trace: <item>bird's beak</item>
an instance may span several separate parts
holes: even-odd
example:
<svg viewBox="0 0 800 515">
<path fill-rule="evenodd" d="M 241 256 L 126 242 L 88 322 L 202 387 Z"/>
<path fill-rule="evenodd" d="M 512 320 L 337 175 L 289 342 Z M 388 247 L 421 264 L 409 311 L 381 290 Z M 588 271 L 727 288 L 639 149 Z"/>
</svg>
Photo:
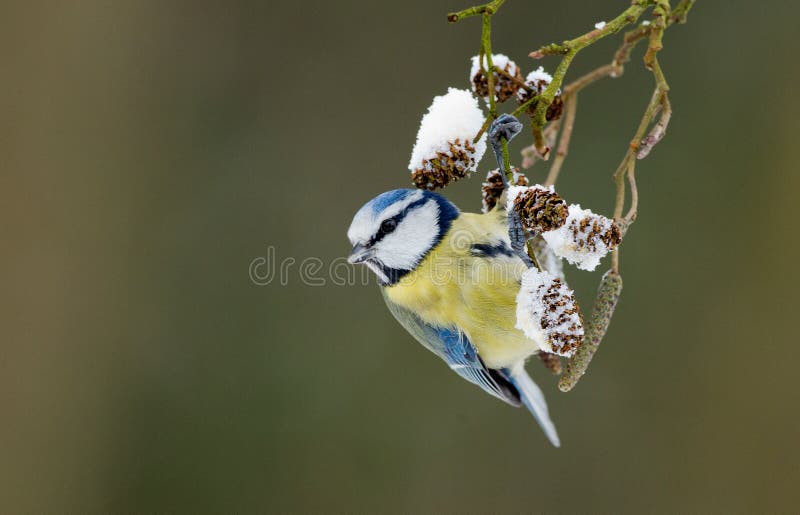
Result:
<svg viewBox="0 0 800 515">
<path fill-rule="evenodd" d="M 368 259 L 372 256 L 372 250 L 361 243 L 356 243 L 358 244 L 354 245 L 348 257 L 348 262 L 352 264 L 357 264 L 362 263 Z"/>
</svg>

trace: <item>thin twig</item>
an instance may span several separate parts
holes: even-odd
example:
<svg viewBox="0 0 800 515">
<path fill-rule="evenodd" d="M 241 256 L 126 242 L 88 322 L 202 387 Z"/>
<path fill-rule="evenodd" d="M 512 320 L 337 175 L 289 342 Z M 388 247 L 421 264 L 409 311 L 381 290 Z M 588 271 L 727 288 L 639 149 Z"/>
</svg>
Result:
<svg viewBox="0 0 800 515">
<path fill-rule="evenodd" d="M 536 60 L 547 55 L 563 55 L 562 59 L 553 74 L 553 79 L 541 94 L 530 100 L 520 108 L 526 108 L 536 100 L 536 105 L 531 124 L 539 128 L 543 127 L 546 122 L 546 112 L 561 85 L 572 60 L 578 52 L 584 48 L 609 35 L 617 32 L 629 24 L 634 23 L 645 10 L 650 7 L 666 0 L 637 0 L 621 14 L 601 28 L 589 32 L 572 40 L 566 41 L 561 44 L 551 44 L 531 53 L 530 56 Z M 536 147 L 542 153 L 546 153 L 546 148 Z M 534 128 L 534 134 L 538 132 Z"/>
<path fill-rule="evenodd" d="M 496 72 L 512 82 L 518 87 L 525 90 L 529 93 L 533 91 L 525 82 L 517 78 L 516 76 L 512 75 L 505 70 L 495 66 L 493 68 Z"/>
<path fill-rule="evenodd" d="M 563 55 L 562 59 L 553 74 L 553 78 L 549 85 L 538 95 L 534 96 L 513 111 L 512 116 L 518 116 L 535 104 L 534 112 L 532 116 L 531 126 L 535 147 L 542 159 L 547 159 L 550 148 L 546 144 L 546 140 L 542 136 L 542 130 L 546 123 L 546 117 L 547 109 L 552 102 L 561 85 L 572 60 L 579 51 L 604 37 L 617 32 L 629 24 L 634 23 L 645 10 L 650 7 L 666 0 L 637 0 L 627 9 L 613 20 L 600 29 L 596 29 L 576 38 L 560 44 L 553 43 L 531 53 L 530 58 L 539 59 L 547 55 Z M 579 83 L 574 87 L 578 89 L 605 75 L 614 73 L 616 69 L 609 66 L 599 71 L 597 76 L 583 76 L 585 83 Z"/>
<path fill-rule="evenodd" d="M 527 169 L 533 166 L 540 158 L 540 156 L 536 150 L 535 145 L 532 144 L 520 150 L 523 160 L 521 165 L 523 169 Z M 552 147 L 554 144 L 560 128 L 562 118 L 553 121 L 546 126 L 543 133 L 547 146 Z"/>
<path fill-rule="evenodd" d="M 567 155 L 575 120 L 577 108 L 577 101 L 578 97 L 577 93 L 574 93 L 566 100 L 564 108 L 565 113 L 564 118 L 564 126 L 560 137 L 556 155 L 551 166 L 546 180 L 544 186 L 550 186 L 555 185 L 566 155 Z"/>
<path fill-rule="evenodd" d="M 635 161 L 631 160 L 629 163 L 627 173 L 628 181 L 631 193 L 631 200 L 628 213 L 625 215 L 624 224 L 626 230 L 636 219 L 638 211 L 638 190 L 635 177 Z"/>
<path fill-rule="evenodd" d="M 487 129 L 493 120 L 497 118 L 497 111 L 495 99 L 494 73 L 488 71 L 497 69 L 492 62 L 491 33 L 491 18 L 506 0 L 494 0 L 485 4 L 469 8 L 461 11 L 448 14 L 448 21 L 454 23 L 465 18 L 477 15 L 482 15 L 481 47 L 479 54 L 479 64 L 480 70 L 484 73 L 487 78 L 487 83 L 489 94 L 489 108 L 490 114 L 472 141 L 478 141 Z M 486 66 L 484 66 L 484 57 L 486 62 Z"/>
<path fill-rule="evenodd" d="M 668 25 L 675 23 L 681 24 L 686 23 L 687 18 L 687 14 L 694 4 L 696 0 L 681 0 L 671 12 L 668 21 Z"/>
<path fill-rule="evenodd" d="M 646 68 L 652 70 L 654 61 L 657 54 L 663 47 L 662 40 L 664 31 L 667 25 L 667 18 L 669 17 L 670 9 L 669 0 L 656 0 L 656 4 L 653 10 L 653 20 L 649 34 L 649 41 L 648 48 L 644 57 L 644 63 Z"/>
<path fill-rule="evenodd" d="M 542 160 L 548 161 L 551 147 L 548 145 L 544 136 L 542 126 L 535 123 L 531 120 L 531 129 L 534 142 L 534 147 Z"/>
<path fill-rule="evenodd" d="M 473 139 L 473 141 L 479 141 L 481 137 L 486 131 L 492 123 L 493 119 L 490 115 L 489 117 L 487 117 L 483 124 Z"/>
<path fill-rule="evenodd" d="M 509 184 L 513 183 L 513 174 L 510 162 L 508 147 L 508 142 L 505 138 L 501 138 L 501 144 L 503 160 L 504 170 L 501 171 L 506 177 Z"/>
<path fill-rule="evenodd" d="M 645 26 L 630 32 L 628 34 L 643 32 L 644 35 L 633 40 L 629 40 L 627 34 L 624 43 L 616 53 L 612 63 L 601 66 L 577 79 L 565 86 L 562 96 L 565 103 L 565 117 L 570 118 L 570 99 L 587 86 L 600 79 L 607 77 L 618 78 L 624 73 L 624 64 L 629 58 L 630 52 L 639 40 L 644 38 L 650 29 Z M 565 157 L 559 158 L 559 154 L 566 156 L 570 139 L 572 127 L 574 125 L 575 107 L 572 107 L 572 123 L 565 124 L 570 128 L 569 132 L 565 129 L 561 135 L 556 158 L 551 166 L 546 185 L 555 184 Z M 535 144 L 523 149 L 523 167 L 527 168 L 533 164 L 532 156 L 538 156 L 535 150 Z M 544 132 L 546 137 L 552 123 L 547 126 Z M 549 139 L 547 145 L 552 145 Z"/>
<path fill-rule="evenodd" d="M 602 78 L 610 76 L 615 77 L 614 73 L 618 71 L 614 63 L 601 66 L 594 70 L 584 75 L 565 86 L 562 97 L 566 99 L 570 96 L 577 93 L 582 89 L 592 83 Z"/>
<path fill-rule="evenodd" d="M 534 236 L 529 238 L 526 242 L 526 249 L 527 253 L 533 264 L 539 271 L 543 270 L 542 266 L 540 265 L 537 257 L 535 251 L 534 244 L 534 240 L 536 236 L 535 234 Z"/>
<path fill-rule="evenodd" d="M 492 11 L 485 10 L 482 19 L 482 35 L 481 39 L 482 43 L 481 52 L 483 57 L 479 59 L 480 68 L 487 78 L 487 82 L 489 95 L 489 109 L 491 118 L 496 120 L 497 114 L 495 95 L 494 73 L 489 72 L 494 66 L 492 60 L 491 37 L 491 21 Z M 484 69 L 483 58 L 485 58 L 486 66 Z"/>
<path fill-rule="evenodd" d="M 590 320 L 586 327 L 584 342 L 577 352 L 567 363 L 567 367 L 558 384 L 559 389 L 563 392 L 570 391 L 585 373 L 609 327 L 617 303 L 621 294 L 623 284 L 621 276 L 616 272 L 609 270 L 602 278 L 595 301 Z"/>
<path fill-rule="evenodd" d="M 449 13 L 447 17 L 448 22 L 454 23 L 469 17 L 481 14 L 494 14 L 504 2 L 506 0 L 494 0 L 482 5 L 471 7 L 461 11 Z"/>
<path fill-rule="evenodd" d="M 615 54 L 612 64 L 620 68 L 629 61 L 631 52 L 638 42 L 646 38 L 649 34 L 651 29 L 651 25 L 642 25 L 626 33 L 623 38 L 623 43 L 619 48 Z"/>
<path fill-rule="evenodd" d="M 613 176 L 616 187 L 616 198 L 614 212 L 614 218 L 622 221 L 622 214 L 625 202 L 625 175 L 635 184 L 635 161 L 643 142 L 644 135 L 658 111 L 667 106 L 666 111 L 672 112 L 666 97 L 669 89 L 657 58 L 653 57 L 651 65 L 656 85 L 647 108 L 644 113 L 636 132 L 625 155 Z M 638 193 L 637 202 L 628 213 L 623 221 L 629 225 L 636 217 L 638 206 Z M 612 258 L 612 271 L 619 273 L 619 246 L 614 252 Z M 663 134 L 666 130 L 666 124 L 660 130 Z M 664 121 L 669 122 L 669 113 Z"/>
<path fill-rule="evenodd" d="M 667 93 L 663 92 L 661 96 L 660 105 L 661 114 L 658 121 L 647 135 L 642 141 L 637 152 L 637 159 L 643 159 L 648 156 L 650 152 L 657 143 L 661 141 L 666 134 L 666 130 L 670 120 L 672 111 L 670 102 Z"/>
</svg>

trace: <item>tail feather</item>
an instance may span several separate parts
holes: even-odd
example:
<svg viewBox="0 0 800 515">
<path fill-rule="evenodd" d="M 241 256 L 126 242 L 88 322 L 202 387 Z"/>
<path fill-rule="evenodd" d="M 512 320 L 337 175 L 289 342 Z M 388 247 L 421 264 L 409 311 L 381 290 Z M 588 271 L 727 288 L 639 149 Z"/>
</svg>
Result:
<svg viewBox="0 0 800 515">
<path fill-rule="evenodd" d="M 560 447 L 560 440 L 554 424 L 550 418 L 545 398 L 541 390 L 530 377 L 522 366 L 509 371 L 509 377 L 512 384 L 516 387 L 520 394 L 521 400 L 536 420 L 552 444 L 556 447 Z"/>
</svg>

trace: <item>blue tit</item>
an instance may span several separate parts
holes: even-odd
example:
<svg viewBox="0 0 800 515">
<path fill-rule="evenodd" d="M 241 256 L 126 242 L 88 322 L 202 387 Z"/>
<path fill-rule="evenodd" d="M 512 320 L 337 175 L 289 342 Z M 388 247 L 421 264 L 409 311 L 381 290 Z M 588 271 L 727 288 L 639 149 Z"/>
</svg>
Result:
<svg viewBox="0 0 800 515">
<path fill-rule="evenodd" d="M 348 231 L 348 237 L 353 247 L 348 262 L 366 265 L 376 276 L 389 310 L 405 329 L 426 348 L 438 356 L 458 375 L 515 408 L 525 404 L 554 446 L 558 447 L 560 442 L 541 390 L 531 379 L 524 368 L 525 359 L 547 348 L 546 343 L 531 340 L 516 328 L 516 298 L 526 264 L 512 248 L 508 233 L 508 219 L 503 201 L 487 214 L 463 213 L 443 196 L 426 190 L 398 189 L 378 195 L 357 212 Z"/>
</svg>

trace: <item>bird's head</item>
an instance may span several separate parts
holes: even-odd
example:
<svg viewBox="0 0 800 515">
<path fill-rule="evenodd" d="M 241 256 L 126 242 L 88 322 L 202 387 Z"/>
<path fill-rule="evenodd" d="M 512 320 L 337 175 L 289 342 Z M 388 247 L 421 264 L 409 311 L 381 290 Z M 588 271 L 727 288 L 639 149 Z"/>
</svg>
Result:
<svg viewBox="0 0 800 515">
<path fill-rule="evenodd" d="M 361 263 L 367 265 L 376 275 L 383 286 L 393 285 L 418 265 L 432 248 L 436 246 L 448 231 L 452 222 L 459 214 L 457 207 L 440 195 L 425 190 L 411 189 L 398 189 L 383 193 L 366 203 L 355 215 L 347 234 L 353 248 L 348 259 L 350 263 Z"/>
</svg>

